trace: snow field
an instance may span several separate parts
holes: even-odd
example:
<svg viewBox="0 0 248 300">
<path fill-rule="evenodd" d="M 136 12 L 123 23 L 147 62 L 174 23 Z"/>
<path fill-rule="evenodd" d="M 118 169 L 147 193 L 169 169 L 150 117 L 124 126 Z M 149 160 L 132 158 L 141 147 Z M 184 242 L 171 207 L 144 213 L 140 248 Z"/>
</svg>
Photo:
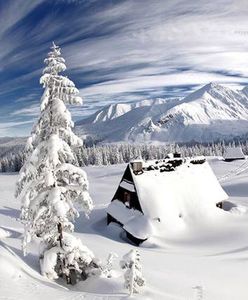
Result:
<svg viewBox="0 0 248 300">
<path fill-rule="evenodd" d="M 248 183 L 247 185 L 248 171 L 244 171 L 231 177 L 221 183 L 229 197 L 228 201 L 234 206 L 229 205 L 230 210 L 221 212 L 221 218 L 208 218 L 206 222 L 193 223 L 177 234 L 171 232 L 159 241 L 155 238 L 146 242 L 139 248 L 143 269 L 143 273 L 147 283 L 141 295 L 134 295 L 134 299 L 182 300 L 197 299 L 198 295 L 202 294 L 202 299 L 213 300 L 248 300 L 248 288 L 246 283 L 248 274 Z M 127 243 L 121 228 L 114 224 L 106 226 L 106 209 L 118 185 L 126 165 L 116 165 L 104 167 L 85 167 L 90 184 L 90 193 L 93 199 L 95 206 L 89 220 L 82 216 L 78 218 L 75 227 L 75 235 L 102 260 L 106 260 L 109 252 L 115 252 L 119 257 L 113 266 L 117 271 L 113 280 L 103 279 L 99 281 L 93 280 L 83 282 L 72 288 L 68 286 L 62 286 L 48 280 L 39 274 L 38 250 L 35 242 L 30 245 L 30 254 L 26 257 L 22 257 L 21 244 L 23 229 L 17 220 L 19 213 L 19 204 L 14 198 L 14 186 L 18 175 L 8 174 L 0 174 L 1 197 L 0 202 L 0 227 L 4 232 L 8 231 L 10 236 L 0 240 L 0 299 L 37 299 L 37 300 L 54 297 L 65 300 L 70 299 L 124 299 L 128 297 L 127 291 L 123 289 L 123 278 L 118 267 L 118 260 L 126 253 L 135 247 Z M 213 158 L 210 163 L 218 178 L 240 167 L 245 161 L 236 161 L 228 163 Z"/>
</svg>

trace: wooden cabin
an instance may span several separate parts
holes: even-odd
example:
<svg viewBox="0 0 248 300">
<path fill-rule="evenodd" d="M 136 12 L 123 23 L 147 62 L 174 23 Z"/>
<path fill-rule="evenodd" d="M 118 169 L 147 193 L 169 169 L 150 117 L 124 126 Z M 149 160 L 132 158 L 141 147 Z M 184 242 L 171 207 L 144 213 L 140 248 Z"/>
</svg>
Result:
<svg viewBox="0 0 248 300">
<path fill-rule="evenodd" d="M 164 223 L 167 226 L 173 226 L 178 222 L 186 222 L 190 215 L 196 214 L 198 210 L 218 209 L 222 207 L 221 203 L 229 198 L 220 185 L 217 179 L 205 158 L 201 157 L 191 158 L 172 157 L 161 160 L 145 162 L 141 160 L 133 161 L 128 164 L 125 170 L 119 185 L 107 209 L 107 223 L 115 222 L 121 226 L 126 233 L 127 238 L 137 245 L 143 242 L 155 234 L 156 227 L 161 227 Z"/>
</svg>

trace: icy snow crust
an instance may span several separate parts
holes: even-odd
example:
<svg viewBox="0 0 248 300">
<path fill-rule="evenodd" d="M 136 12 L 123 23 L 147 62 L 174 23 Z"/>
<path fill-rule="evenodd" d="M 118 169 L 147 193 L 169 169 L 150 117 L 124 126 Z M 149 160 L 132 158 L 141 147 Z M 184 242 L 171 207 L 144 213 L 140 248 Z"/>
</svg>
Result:
<svg viewBox="0 0 248 300">
<path fill-rule="evenodd" d="M 203 290 L 203 300 L 247 300 L 248 252 L 248 212 L 248 168 L 236 173 L 232 170 L 239 170 L 244 161 L 235 161 L 227 163 L 216 158 L 210 160 L 209 163 L 217 177 L 227 178 L 220 183 L 229 196 L 228 201 L 233 204 L 231 210 L 225 211 L 220 210 L 220 215 L 215 215 L 206 221 L 197 218 L 194 222 L 187 224 L 182 232 L 167 233 L 163 238 L 148 240 L 139 249 L 143 268 L 143 272 L 147 285 L 140 296 L 136 295 L 131 299 L 177 300 L 190 299 L 196 299 L 196 285 Z M 30 254 L 24 258 L 21 251 L 21 242 L 23 229 L 18 221 L 20 204 L 14 198 L 14 186 L 18 175 L 10 174 L 0 174 L 0 226 L 11 235 L 0 241 L 0 298 L 15 300 L 37 300 L 52 299 L 75 300 L 100 300 L 127 299 L 127 293 L 123 288 L 123 277 L 118 272 L 113 280 L 105 278 L 90 279 L 76 286 L 72 290 L 50 281 L 39 274 L 38 253 L 39 251 L 35 242 L 31 245 Z M 95 256 L 105 260 L 109 252 L 113 251 L 121 258 L 124 254 L 136 248 L 123 240 L 121 227 L 116 224 L 106 225 L 106 209 L 123 175 L 126 165 L 115 165 L 104 167 L 89 167 L 85 168 L 88 177 L 95 206 L 89 220 L 83 216 L 77 219 L 75 226 L 76 236 L 80 238 L 89 248 L 94 250 Z M 239 214 L 233 211 L 239 209 Z M 224 176 L 231 173 L 233 176 Z"/>
</svg>

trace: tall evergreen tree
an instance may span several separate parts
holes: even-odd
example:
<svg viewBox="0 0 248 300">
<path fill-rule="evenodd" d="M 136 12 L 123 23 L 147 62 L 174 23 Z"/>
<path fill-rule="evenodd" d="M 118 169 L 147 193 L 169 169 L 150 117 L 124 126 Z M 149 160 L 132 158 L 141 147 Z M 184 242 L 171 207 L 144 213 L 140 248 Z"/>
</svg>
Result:
<svg viewBox="0 0 248 300">
<path fill-rule="evenodd" d="M 78 167 L 74 149 L 82 145 L 82 141 L 72 131 L 73 123 L 65 104 L 82 104 L 82 99 L 78 96 L 78 90 L 72 81 L 60 74 L 66 69 L 65 60 L 61 56 L 60 48 L 53 43 L 48 56 L 44 61 L 46 65 L 40 81 L 44 89 L 40 107 L 41 113 L 38 121 L 34 128 L 26 146 L 27 158 L 21 170 L 16 190 L 16 196 L 21 200 L 21 217 L 25 230 L 23 244 L 24 254 L 27 250 L 27 244 L 36 237 L 40 238 L 42 242 L 40 258 L 42 274 L 54 279 L 59 275 L 64 274 L 68 277 L 71 270 L 83 271 L 79 268 L 87 266 L 92 262 L 93 254 L 69 233 L 74 232 L 73 220 L 80 215 L 75 207 L 75 203 L 79 204 L 88 215 L 92 208 L 92 201 L 88 192 L 88 183 L 86 173 Z"/>
</svg>

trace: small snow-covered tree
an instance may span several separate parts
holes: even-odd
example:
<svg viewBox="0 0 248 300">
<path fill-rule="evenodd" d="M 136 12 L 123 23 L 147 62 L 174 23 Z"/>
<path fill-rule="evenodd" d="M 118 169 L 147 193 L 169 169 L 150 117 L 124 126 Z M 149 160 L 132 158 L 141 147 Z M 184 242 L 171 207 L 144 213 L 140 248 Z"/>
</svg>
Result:
<svg viewBox="0 0 248 300">
<path fill-rule="evenodd" d="M 113 264 L 114 260 L 119 256 L 117 254 L 110 252 L 112 253 L 109 253 L 106 263 L 106 264 L 101 266 L 101 276 L 109 278 L 113 277 L 112 276 Z"/>
<path fill-rule="evenodd" d="M 121 268 L 125 270 L 124 279 L 125 277 L 125 286 L 129 291 L 131 296 L 135 293 L 139 293 L 139 288 L 145 285 L 145 280 L 142 273 L 142 269 L 140 261 L 140 255 L 138 251 L 139 250 L 133 249 L 125 255 L 123 257 L 120 263 Z"/>
<path fill-rule="evenodd" d="M 198 300 L 203 300 L 203 287 L 199 285 L 200 286 L 194 286 L 193 288 L 195 292 L 195 298 L 193 299 Z"/>
<path fill-rule="evenodd" d="M 40 107 L 41 113 L 37 123 L 34 127 L 31 136 L 27 142 L 26 148 L 27 158 L 21 170 L 16 189 L 16 196 L 21 200 L 21 217 L 25 230 L 23 244 L 24 255 L 27 250 L 27 244 L 36 237 L 42 240 L 40 258 L 42 273 L 52 279 L 62 274 L 68 276 L 71 270 L 78 271 L 84 266 L 91 263 L 93 255 L 81 242 L 70 234 L 74 229 L 73 220 L 80 215 L 74 204 L 81 206 L 86 214 L 90 214 L 93 204 L 88 192 L 88 183 L 86 173 L 78 167 L 74 149 L 82 145 L 82 141 L 72 131 L 73 124 L 70 114 L 65 104 L 82 104 L 82 99 L 77 95 L 78 91 L 73 82 L 66 77 L 59 74 L 66 69 L 65 61 L 61 56 L 60 48 L 53 43 L 51 50 L 44 61 L 46 65 L 40 81 L 44 89 Z"/>
</svg>

